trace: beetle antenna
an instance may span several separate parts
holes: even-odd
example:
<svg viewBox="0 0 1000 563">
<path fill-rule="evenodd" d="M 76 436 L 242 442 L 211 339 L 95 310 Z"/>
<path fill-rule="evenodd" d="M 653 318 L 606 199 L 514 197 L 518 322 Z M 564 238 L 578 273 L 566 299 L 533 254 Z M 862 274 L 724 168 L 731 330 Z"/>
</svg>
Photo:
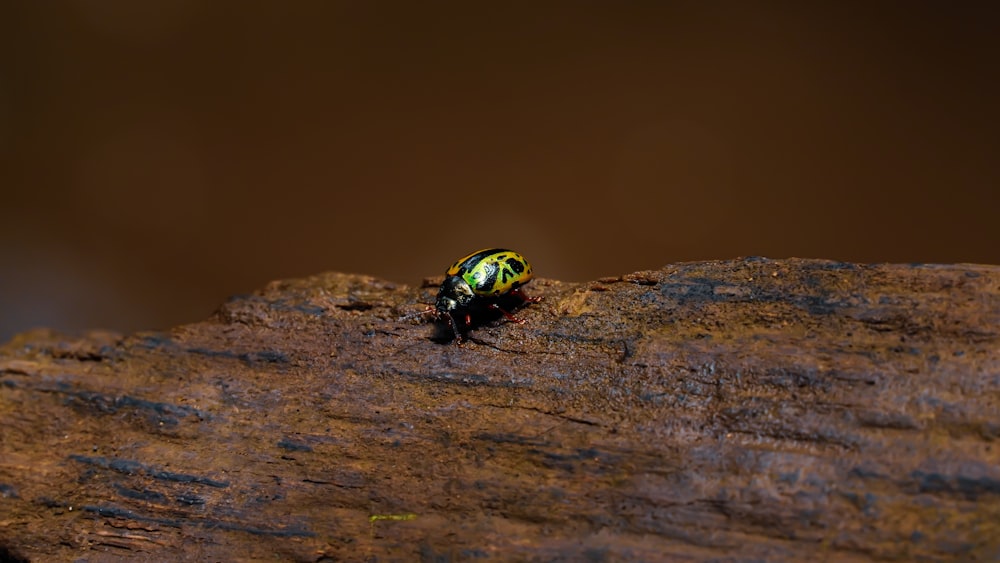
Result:
<svg viewBox="0 0 1000 563">
<path fill-rule="evenodd" d="M 418 312 L 405 315 L 399 318 L 398 321 L 406 320 L 419 317 L 424 315 L 431 314 L 437 312 L 433 306 L 427 306 L 426 308 Z"/>
</svg>

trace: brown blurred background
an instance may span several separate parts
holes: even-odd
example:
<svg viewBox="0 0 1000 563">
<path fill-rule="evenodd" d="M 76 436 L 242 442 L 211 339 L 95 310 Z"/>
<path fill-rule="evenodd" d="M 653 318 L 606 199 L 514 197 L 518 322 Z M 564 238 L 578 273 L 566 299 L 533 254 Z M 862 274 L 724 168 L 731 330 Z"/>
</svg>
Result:
<svg viewBox="0 0 1000 563">
<path fill-rule="evenodd" d="M 88 0 L 41 2 L 25 0 L 0 7 L 0 166 L 3 200 L 0 233 L 0 340 L 31 327 L 147 329 L 200 320 L 231 294 L 248 292 L 270 280 L 332 270 L 366 273 L 409 284 L 442 272 L 456 257 L 484 246 L 509 246 L 526 254 L 542 277 L 583 280 L 683 261 L 755 255 L 871 261 L 1000 263 L 997 148 L 1000 143 L 998 28 L 989 3 L 892 2 L 537 2 L 513 3 L 357 2 L 204 2 L 192 0 Z"/>
</svg>

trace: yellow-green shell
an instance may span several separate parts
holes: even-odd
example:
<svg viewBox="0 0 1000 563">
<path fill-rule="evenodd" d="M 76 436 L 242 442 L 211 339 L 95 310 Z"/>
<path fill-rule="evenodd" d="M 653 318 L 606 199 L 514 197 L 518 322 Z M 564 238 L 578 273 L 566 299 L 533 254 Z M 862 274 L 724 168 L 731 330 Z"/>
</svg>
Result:
<svg viewBox="0 0 1000 563">
<path fill-rule="evenodd" d="M 494 248 L 477 251 L 456 261 L 447 271 L 447 276 L 460 276 L 467 282 L 476 295 L 487 296 L 495 296 L 504 294 L 525 284 L 533 278 L 532 268 L 522 255 L 511 250 Z"/>
</svg>

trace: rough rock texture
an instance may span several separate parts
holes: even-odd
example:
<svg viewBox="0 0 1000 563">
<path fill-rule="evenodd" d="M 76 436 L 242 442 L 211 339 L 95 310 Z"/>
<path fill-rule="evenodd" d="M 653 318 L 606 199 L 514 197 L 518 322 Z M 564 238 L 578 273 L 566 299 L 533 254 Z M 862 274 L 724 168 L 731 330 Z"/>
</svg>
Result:
<svg viewBox="0 0 1000 563">
<path fill-rule="evenodd" d="M 94 333 L 75 339 L 42 331 L 22 335 L 0 349 L 0 556 L 38 561 L 139 559 L 436 560 L 767 560 L 998 559 L 1000 545 L 1000 267 L 968 265 L 860 265 L 820 261 L 747 259 L 684 264 L 578 285 L 538 279 L 527 290 L 546 299 L 520 310 L 527 324 L 486 323 L 462 346 L 432 339 L 441 329 L 416 315 L 434 298 L 434 283 L 413 289 L 364 276 L 331 274 L 274 283 L 257 294 L 234 298 L 207 321 L 164 332 L 129 335 Z"/>
</svg>

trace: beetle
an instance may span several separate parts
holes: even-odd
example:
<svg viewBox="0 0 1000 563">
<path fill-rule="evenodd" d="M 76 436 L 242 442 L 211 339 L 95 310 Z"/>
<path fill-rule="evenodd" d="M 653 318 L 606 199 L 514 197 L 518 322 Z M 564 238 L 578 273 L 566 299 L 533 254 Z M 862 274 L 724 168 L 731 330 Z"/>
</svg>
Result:
<svg viewBox="0 0 1000 563">
<path fill-rule="evenodd" d="M 456 316 L 463 321 L 463 329 L 471 326 L 473 316 L 485 311 L 497 311 L 510 321 L 520 324 L 526 322 L 514 316 L 505 307 L 515 307 L 527 303 L 540 301 L 542 297 L 528 297 L 520 289 L 534 277 L 532 267 L 522 255 L 511 250 L 499 248 L 478 250 L 458 260 L 446 271 L 446 277 L 440 288 L 435 301 L 435 305 L 427 310 L 438 320 L 447 320 L 458 342 L 462 343 L 462 334 Z"/>
</svg>

